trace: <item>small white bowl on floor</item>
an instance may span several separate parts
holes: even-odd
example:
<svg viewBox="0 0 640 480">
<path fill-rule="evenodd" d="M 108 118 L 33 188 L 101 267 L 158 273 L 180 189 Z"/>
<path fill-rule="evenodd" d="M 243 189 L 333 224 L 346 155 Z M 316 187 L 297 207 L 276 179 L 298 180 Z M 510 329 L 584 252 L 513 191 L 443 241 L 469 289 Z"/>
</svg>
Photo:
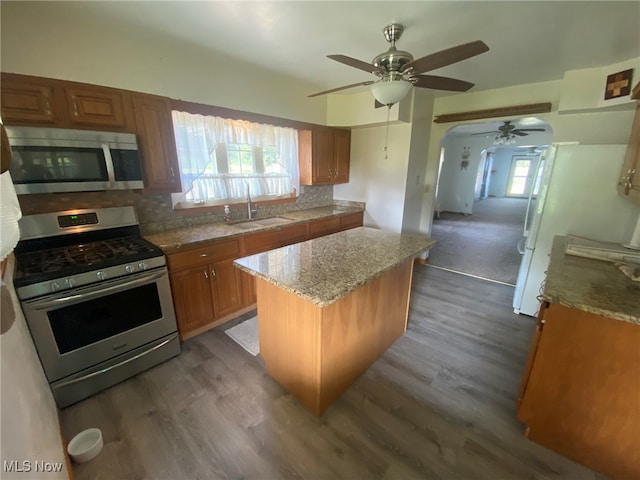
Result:
<svg viewBox="0 0 640 480">
<path fill-rule="evenodd" d="M 74 461 L 78 463 L 82 463 L 87 462 L 97 456 L 103 447 L 103 439 L 101 430 L 97 428 L 90 428 L 78 433 L 69 443 L 67 447 L 67 451 Z"/>
</svg>

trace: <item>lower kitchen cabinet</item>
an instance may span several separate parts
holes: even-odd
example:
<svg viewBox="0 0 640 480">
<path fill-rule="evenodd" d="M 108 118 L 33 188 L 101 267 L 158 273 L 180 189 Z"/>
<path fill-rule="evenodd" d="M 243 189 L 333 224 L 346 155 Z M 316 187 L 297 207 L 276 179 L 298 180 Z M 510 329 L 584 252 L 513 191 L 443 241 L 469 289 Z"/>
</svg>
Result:
<svg viewBox="0 0 640 480">
<path fill-rule="evenodd" d="M 212 288 L 208 276 L 208 265 L 202 267 L 186 270 L 170 274 L 170 279 L 179 332 L 182 339 L 189 338 L 189 334 L 214 321 Z"/>
<path fill-rule="evenodd" d="M 233 260 L 240 256 L 240 240 L 231 240 L 213 241 L 203 246 L 188 249 L 168 255 L 167 259 L 180 337 L 184 340 L 223 323 L 243 307 L 243 293 L 241 272 L 233 266 Z"/>
<path fill-rule="evenodd" d="M 640 455 L 637 450 L 640 426 L 640 325 L 552 303 L 542 308 L 538 321 L 518 400 L 518 417 L 527 427 L 526 434 L 529 439 L 614 479 L 640 479 Z"/>
<path fill-rule="evenodd" d="M 243 305 L 241 272 L 233 265 L 233 259 L 228 259 L 209 266 L 213 297 L 214 318 L 220 318 L 235 312 L 242 308 Z"/>
<path fill-rule="evenodd" d="M 336 217 L 331 217 L 254 233 L 248 233 L 242 237 L 229 240 L 214 240 L 198 247 L 188 248 L 167 255 L 167 260 L 179 332 L 182 340 L 187 339 L 217 326 L 233 318 L 254 308 L 257 301 L 255 280 L 253 276 L 234 267 L 233 261 L 243 256 L 262 252 L 362 225 L 363 219 L 363 211 Z"/>
<path fill-rule="evenodd" d="M 225 322 L 230 314 L 234 314 L 243 307 L 242 279 L 239 272 L 233 265 L 233 258 L 212 264 L 206 264 L 169 274 L 170 278 L 179 331 L 182 341 Z"/>
</svg>

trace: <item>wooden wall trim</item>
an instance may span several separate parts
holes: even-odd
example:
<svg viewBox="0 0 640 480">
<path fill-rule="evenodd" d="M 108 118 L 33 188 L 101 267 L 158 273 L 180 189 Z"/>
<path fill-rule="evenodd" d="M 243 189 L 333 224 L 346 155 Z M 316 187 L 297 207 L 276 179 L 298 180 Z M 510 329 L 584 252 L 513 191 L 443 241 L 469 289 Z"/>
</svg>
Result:
<svg viewBox="0 0 640 480">
<path fill-rule="evenodd" d="M 546 102 L 542 103 L 530 104 L 502 107 L 498 107 L 490 109 L 454 113 L 450 114 L 445 114 L 434 117 L 434 123 L 447 123 L 471 120 L 487 118 L 533 114 L 540 113 L 547 113 L 551 111 L 552 102 Z"/>
</svg>

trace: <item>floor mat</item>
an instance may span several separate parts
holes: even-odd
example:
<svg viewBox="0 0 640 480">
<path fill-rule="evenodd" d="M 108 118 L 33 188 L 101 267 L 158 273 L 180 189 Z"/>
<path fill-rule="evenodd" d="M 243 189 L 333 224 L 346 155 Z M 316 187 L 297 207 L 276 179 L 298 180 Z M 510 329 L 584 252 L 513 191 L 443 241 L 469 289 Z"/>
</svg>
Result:
<svg viewBox="0 0 640 480">
<path fill-rule="evenodd" d="M 257 317 L 255 316 L 225 331 L 225 333 L 243 348 L 254 356 L 258 355 L 260 351 L 259 344 Z"/>
</svg>

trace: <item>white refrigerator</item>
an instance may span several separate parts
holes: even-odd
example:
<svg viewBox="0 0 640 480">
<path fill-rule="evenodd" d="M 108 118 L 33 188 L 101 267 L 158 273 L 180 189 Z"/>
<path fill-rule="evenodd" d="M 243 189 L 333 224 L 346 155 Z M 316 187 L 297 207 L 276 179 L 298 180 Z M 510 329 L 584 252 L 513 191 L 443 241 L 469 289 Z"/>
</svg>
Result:
<svg viewBox="0 0 640 480">
<path fill-rule="evenodd" d="M 539 308 L 539 296 L 542 290 L 554 235 L 572 234 L 596 240 L 620 243 L 628 242 L 639 215 L 639 208 L 618 195 L 617 185 L 626 149 L 626 145 L 570 145 L 554 144 L 548 149 L 544 163 L 539 194 L 525 228 L 524 251 L 514 293 L 513 306 L 516 313 L 536 316 Z"/>
</svg>

